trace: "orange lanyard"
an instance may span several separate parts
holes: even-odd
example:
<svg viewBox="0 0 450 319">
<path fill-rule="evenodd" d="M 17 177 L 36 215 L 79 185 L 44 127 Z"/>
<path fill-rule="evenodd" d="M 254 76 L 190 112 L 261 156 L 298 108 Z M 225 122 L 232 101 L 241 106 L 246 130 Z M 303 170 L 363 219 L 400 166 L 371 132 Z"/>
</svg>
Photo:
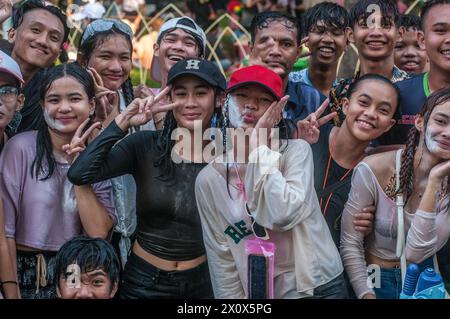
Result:
<svg viewBox="0 0 450 319">
<path fill-rule="evenodd" d="M 323 183 L 322 190 L 326 190 L 325 189 L 327 182 L 330 167 L 331 163 L 333 146 L 333 141 L 330 146 L 330 152 L 327 167 L 326 172 Z M 333 192 L 331 192 L 328 197 L 325 206 L 323 210 L 323 214 L 325 217 L 329 204 L 329 203 L 333 194 Z M 353 165 L 353 167 L 347 170 L 345 174 L 341 177 L 339 181 L 341 181 L 345 179 L 353 169 L 354 167 Z M 320 206 L 322 209 L 323 197 L 321 197 L 320 202 Z"/>
</svg>

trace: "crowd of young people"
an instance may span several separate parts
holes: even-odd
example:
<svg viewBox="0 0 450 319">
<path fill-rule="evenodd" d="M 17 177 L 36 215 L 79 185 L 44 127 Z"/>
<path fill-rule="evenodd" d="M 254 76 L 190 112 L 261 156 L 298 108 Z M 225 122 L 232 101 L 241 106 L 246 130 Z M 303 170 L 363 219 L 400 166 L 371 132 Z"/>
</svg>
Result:
<svg viewBox="0 0 450 319">
<path fill-rule="evenodd" d="M 12 50 L 0 52 L 0 293 L 5 298 L 41 299 L 46 298 L 297 298 L 333 299 L 354 298 L 400 298 L 405 261 L 440 271 L 448 288 L 450 280 L 450 216 L 449 212 L 450 132 L 450 0 L 427 0 L 419 16 L 400 15 L 395 0 L 358 0 L 349 11 L 335 3 L 321 2 L 305 12 L 302 26 L 295 18 L 280 12 L 259 12 L 250 25 L 250 66 L 235 70 L 227 81 L 215 63 L 204 59 L 207 46 L 206 34 L 191 17 L 171 18 L 161 26 L 154 48 L 154 72 L 162 88 L 133 87 L 130 80 L 133 32 L 123 21 L 111 19 L 97 19 L 88 24 L 80 38 L 77 62 L 55 65 L 69 34 L 66 17 L 59 9 L 40 0 L 27 0 L 12 12 L 13 27 L 8 34 Z M 337 79 L 339 60 L 351 42 L 359 52 L 359 68 L 351 78 Z M 292 73 L 304 43 L 311 53 L 308 69 Z M 375 264 L 381 268 L 381 287 L 368 286 L 368 266 Z M 397 214 L 399 197 L 403 198 L 404 221 Z M 398 256 L 398 245 L 403 246 L 402 257 Z"/>
</svg>

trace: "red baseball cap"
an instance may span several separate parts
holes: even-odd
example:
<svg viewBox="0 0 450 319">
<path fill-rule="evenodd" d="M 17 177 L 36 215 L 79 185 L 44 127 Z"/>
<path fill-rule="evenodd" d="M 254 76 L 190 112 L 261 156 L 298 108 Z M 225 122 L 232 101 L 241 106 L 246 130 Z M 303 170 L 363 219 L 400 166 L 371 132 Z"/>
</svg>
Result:
<svg viewBox="0 0 450 319">
<path fill-rule="evenodd" d="M 282 89 L 282 79 L 278 74 L 271 70 L 267 68 L 260 65 L 253 65 L 251 66 L 245 67 L 237 70 L 232 74 L 228 83 L 227 90 L 228 93 L 237 88 L 243 86 L 247 85 L 252 84 L 258 85 L 266 89 L 272 93 L 277 100 L 280 100 L 283 94 Z"/>
</svg>

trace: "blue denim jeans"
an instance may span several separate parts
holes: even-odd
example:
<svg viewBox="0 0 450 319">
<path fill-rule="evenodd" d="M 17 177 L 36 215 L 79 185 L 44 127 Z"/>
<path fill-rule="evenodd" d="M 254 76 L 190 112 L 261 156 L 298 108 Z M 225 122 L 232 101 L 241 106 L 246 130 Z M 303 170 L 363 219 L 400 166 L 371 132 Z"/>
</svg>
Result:
<svg viewBox="0 0 450 319">
<path fill-rule="evenodd" d="M 385 269 L 387 268 L 381 268 L 380 281 L 380 288 L 374 288 L 377 299 L 399 299 L 402 290 L 402 286 L 401 269 L 399 268 Z M 421 273 L 426 267 L 434 268 L 433 263 L 433 258 L 431 257 L 421 263 L 419 266 Z"/>
<path fill-rule="evenodd" d="M 306 298 L 305 299 L 348 299 L 348 291 L 345 279 L 343 273 L 337 277 L 329 282 L 318 287 L 314 289 L 314 296 Z"/>
<path fill-rule="evenodd" d="M 152 265 L 132 252 L 125 266 L 120 291 L 120 298 L 125 299 L 206 299 L 214 298 L 207 261 L 194 268 L 182 271 L 164 271 Z"/>
</svg>

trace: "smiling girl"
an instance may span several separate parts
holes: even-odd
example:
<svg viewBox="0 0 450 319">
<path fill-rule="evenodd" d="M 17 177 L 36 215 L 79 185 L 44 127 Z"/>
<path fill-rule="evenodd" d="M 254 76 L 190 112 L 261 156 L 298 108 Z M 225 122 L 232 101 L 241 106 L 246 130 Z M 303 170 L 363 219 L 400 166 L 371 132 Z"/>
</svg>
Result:
<svg viewBox="0 0 450 319">
<path fill-rule="evenodd" d="M 63 64 L 47 70 L 45 80 L 41 88 L 41 103 L 45 118 L 45 123 L 40 130 L 18 134 L 7 143 L 0 159 L 0 193 L 3 199 L 5 219 L 5 231 L 10 249 L 13 253 L 14 268 L 17 272 L 20 291 L 23 298 L 56 298 L 55 283 L 53 276 L 54 257 L 59 248 L 68 240 L 77 235 L 84 233 L 92 237 L 108 237 L 116 219 L 112 199 L 112 190 L 110 182 L 104 182 L 93 185 L 74 186 L 67 180 L 67 174 L 72 158 L 65 153 L 62 146 L 70 142 L 81 124 L 86 125 L 95 107 L 94 96 L 94 84 L 88 73 L 77 64 Z M 85 134 L 89 135 L 98 124 L 88 129 Z"/>
<path fill-rule="evenodd" d="M 447 241 L 450 235 L 450 221 L 448 193 L 448 178 L 450 171 L 450 89 L 442 89 L 431 94 L 415 121 L 415 126 L 411 129 L 405 149 L 377 154 L 368 157 L 356 167 L 352 179 L 352 187 L 342 216 L 341 255 L 352 285 L 358 298 L 399 298 L 402 285 L 400 266 L 407 262 L 420 263 L 420 267 L 432 266 L 431 258 Z M 376 205 L 374 231 L 366 238 L 354 229 L 352 220 L 363 208 L 372 204 Z M 381 266 L 381 286 L 371 289 L 367 284 L 368 275 L 367 266 L 373 264 Z M 398 195 L 403 196 L 404 218 L 404 233 L 406 233 L 406 245 L 403 245 L 402 228 L 397 214 L 396 201 L 400 203 Z M 398 239 L 404 248 L 405 263 L 401 263 L 399 258 Z"/>
</svg>

